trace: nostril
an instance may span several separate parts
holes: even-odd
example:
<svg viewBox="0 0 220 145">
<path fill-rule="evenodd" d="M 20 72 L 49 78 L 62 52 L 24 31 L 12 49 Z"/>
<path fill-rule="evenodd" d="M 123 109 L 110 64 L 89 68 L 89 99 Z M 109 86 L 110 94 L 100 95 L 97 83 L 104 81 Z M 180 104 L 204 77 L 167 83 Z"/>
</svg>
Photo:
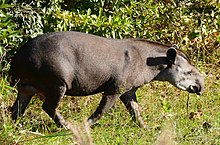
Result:
<svg viewBox="0 0 220 145">
<path fill-rule="evenodd" d="M 199 90 L 198 86 L 193 86 L 194 92 L 198 92 Z"/>
<path fill-rule="evenodd" d="M 201 87 L 199 86 L 194 85 L 190 85 L 189 88 L 189 92 L 192 93 L 197 93 L 201 91 Z"/>
</svg>

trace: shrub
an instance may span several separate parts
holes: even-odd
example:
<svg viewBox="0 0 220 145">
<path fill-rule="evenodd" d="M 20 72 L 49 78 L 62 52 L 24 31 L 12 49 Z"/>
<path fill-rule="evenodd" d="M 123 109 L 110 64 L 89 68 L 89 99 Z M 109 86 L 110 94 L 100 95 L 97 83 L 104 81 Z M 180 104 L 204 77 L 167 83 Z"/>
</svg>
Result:
<svg viewBox="0 0 220 145">
<path fill-rule="evenodd" d="M 4 0 L 0 5 L 1 9 L 0 14 L 0 58 L 1 62 L 0 71 L 7 72 L 11 58 L 21 46 L 30 39 L 42 33 L 57 31 L 67 31 L 71 30 L 84 32 L 112 38 L 120 38 L 139 37 L 159 41 L 165 43 L 176 43 L 189 54 L 194 59 L 200 59 L 208 63 L 215 61 L 219 58 L 219 53 L 218 53 L 220 45 L 220 33 L 219 35 L 220 20 L 219 16 L 220 8 L 216 1 L 205 0 L 177 1 L 173 0 L 169 1 L 147 1 L 143 0 L 139 1 L 133 0 L 130 1 L 124 0 L 117 1 L 113 0 L 90 0 L 82 1 L 78 0 L 74 1 L 68 0 L 62 0 L 42 1 L 38 0 L 34 2 L 33 1 L 25 0 L 19 2 Z"/>
</svg>

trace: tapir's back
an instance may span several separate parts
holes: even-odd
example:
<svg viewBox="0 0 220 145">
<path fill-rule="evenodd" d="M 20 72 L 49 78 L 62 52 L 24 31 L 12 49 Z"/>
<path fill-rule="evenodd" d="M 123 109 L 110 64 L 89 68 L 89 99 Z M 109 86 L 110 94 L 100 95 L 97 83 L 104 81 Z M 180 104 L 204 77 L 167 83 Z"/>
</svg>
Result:
<svg viewBox="0 0 220 145">
<path fill-rule="evenodd" d="M 76 57 L 75 56 L 83 55 L 86 56 L 86 55 L 95 57 L 98 56 L 97 59 L 101 57 L 103 61 L 103 58 L 110 57 L 111 61 L 114 57 L 122 57 L 116 55 L 123 51 L 122 48 L 124 44 L 120 41 L 115 40 L 88 34 L 77 32 L 71 31 L 69 32 L 56 32 L 44 34 L 37 37 L 33 39 L 28 42 L 19 50 L 14 59 L 13 65 L 15 63 L 17 64 L 22 63 L 22 65 L 30 61 L 35 63 L 36 67 L 45 61 L 51 62 L 52 61 L 57 61 L 59 57 L 60 58 L 66 57 L 64 58 L 69 59 Z"/>
</svg>

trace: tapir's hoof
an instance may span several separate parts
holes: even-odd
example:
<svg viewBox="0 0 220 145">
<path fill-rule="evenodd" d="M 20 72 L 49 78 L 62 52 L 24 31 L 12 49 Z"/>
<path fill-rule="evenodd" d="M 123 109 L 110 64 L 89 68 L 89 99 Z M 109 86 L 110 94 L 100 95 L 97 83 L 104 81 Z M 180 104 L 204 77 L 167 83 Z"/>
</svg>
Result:
<svg viewBox="0 0 220 145">
<path fill-rule="evenodd" d="M 139 123 L 139 127 L 145 129 L 146 128 L 146 124 L 145 123 L 141 123 L 140 125 Z"/>
<path fill-rule="evenodd" d="M 92 119 L 88 119 L 87 123 L 88 123 L 89 126 L 91 126 L 95 124 L 94 120 Z"/>
<path fill-rule="evenodd" d="M 70 130 L 71 128 L 71 124 L 68 122 L 66 122 L 65 125 L 62 126 L 66 129 L 64 130 Z"/>
</svg>

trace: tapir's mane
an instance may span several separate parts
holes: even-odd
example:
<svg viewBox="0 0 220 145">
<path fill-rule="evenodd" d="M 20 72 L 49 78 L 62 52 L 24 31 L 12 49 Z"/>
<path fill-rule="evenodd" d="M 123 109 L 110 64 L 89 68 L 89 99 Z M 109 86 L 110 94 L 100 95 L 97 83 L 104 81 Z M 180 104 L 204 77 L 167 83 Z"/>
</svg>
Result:
<svg viewBox="0 0 220 145">
<path fill-rule="evenodd" d="M 172 47 L 172 45 L 160 43 L 160 42 L 150 40 L 146 39 L 138 38 L 132 39 L 135 41 L 140 41 L 154 44 L 163 46 L 168 47 Z"/>
<path fill-rule="evenodd" d="M 139 38 L 135 38 L 132 40 L 136 41 L 140 41 L 149 43 L 157 45 L 163 46 L 163 48 L 169 48 L 174 46 L 170 44 L 164 44 L 159 42 L 146 39 Z M 190 63 L 190 59 L 189 58 L 187 54 L 186 56 L 186 53 L 184 51 L 180 49 L 175 47 L 176 51 L 177 49 L 177 54 L 181 56 L 185 59 Z"/>
</svg>

